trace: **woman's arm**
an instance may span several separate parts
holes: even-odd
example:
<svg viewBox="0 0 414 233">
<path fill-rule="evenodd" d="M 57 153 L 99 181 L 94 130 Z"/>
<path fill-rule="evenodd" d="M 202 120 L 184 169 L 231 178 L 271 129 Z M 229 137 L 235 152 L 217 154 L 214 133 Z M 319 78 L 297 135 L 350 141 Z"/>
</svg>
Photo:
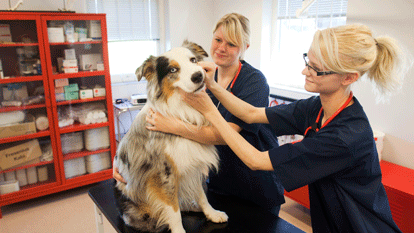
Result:
<svg viewBox="0 0 414 233">
<path fill-rule="evenodd" d="M 240 134 L 233 129 L 221 115 L 214 105 L 209 96 L 204 92 L 197 94 L 190 94 L 182 92 L 184 96 L 184 100 L 203 114 L 212 123 L 215 128 L 220 134 L 226 143 L 235 153 L 250 169 L 255 170 L 273 170 L 268 151 L 262 152 L 258 150 L 244 139 Z"/>
<path fill-rule="evenodd" d="M 215 66 L 208 62 L 199 62 L 198 64 L 203 67 L 206 72 L 206 82 L 207 87 L 227 110 L 240 119 L 249 124 L 256 123 L 269 123 L 267 118 L 265 112 L 264 108 L 259 108 L 252 105 L 238 98 L 222 87 L 218 83 L 214 81 Z"/>
<path fill-rule="evenodd" d="M 199 127 L 191 124 L 185 123 L 177 119 L 170 117 L 163 116 L 163 115 L 150 109 L 147 115 L 146 120 L 150 125 L 150 126 L 145 127 L 150 130 L 157 131 L 174 134 L 192 140 L 196 141 L 200 143 L 211 145 L 224 145 L 226 144 L 220 134 L 215 127 L 211 126 L 205 126 Z M 236 124 L 232 123 L 226 123 L 237 132 L 240 132 L 242 128 Z"/>
</svg>

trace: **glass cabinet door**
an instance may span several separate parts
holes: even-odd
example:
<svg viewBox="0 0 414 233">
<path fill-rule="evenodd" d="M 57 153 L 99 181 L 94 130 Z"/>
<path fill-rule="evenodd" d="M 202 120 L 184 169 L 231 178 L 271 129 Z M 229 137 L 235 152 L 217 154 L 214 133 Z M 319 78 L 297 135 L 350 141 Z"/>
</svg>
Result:
<svg viewBox="0 0 414 233">
<path fill-rule="evenodd" d="M 51 65 L 48 69 L 50 76 L 51 98 L 55 117 L 57 132 L 58 155 L 63 161 L 61 174 L 63 182 L 69 184 L 94 179 L 101 176 L 111 175 L 112 158 L 115 150 L 114 136 L 112 99 L 107 91 L 110 87 L 109 69 L 108 68 L 106 39 L 102 31 L 102 27 L 105 22 L 102 18 L 86 17 L 73 17 L 69 19 L 64 17 L 45 17 L 44 24 L 47 28 L 47 37 L 46 56 Z"/>
<path fill-rule="evenodd" d="M 17 15 L 9 16 L 5 14 L 0 17 L 0 200 L 5 200 L 15 198 L 15 192 L 22 194 L 37 189 L 43 189 L 57 185 L 60 181 L 57 168 L 59 164 L 56 158 L 55 140 L 52 121 L 52 117 L 47 76 L 43 70 L 45 65 L 44 52 L 42 42 L 40 17 L 28 15 Z"/>
</svg>

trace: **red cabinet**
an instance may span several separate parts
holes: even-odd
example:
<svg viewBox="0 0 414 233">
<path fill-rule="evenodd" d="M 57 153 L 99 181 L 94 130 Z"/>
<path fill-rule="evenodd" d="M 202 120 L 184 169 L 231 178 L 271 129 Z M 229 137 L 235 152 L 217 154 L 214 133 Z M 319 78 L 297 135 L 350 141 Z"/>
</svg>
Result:
<svg viewBox="0 0 414 233">
<path fill-rule="evenodd" d="M 3 12 L 0 16 L 0 102 L 0 207 L 17 202 L 112 178 L 111 164 L 116 149 L 107 42 L 106 31 L 106 19 L 104 14 L 48 13 L 44 12 L 29 13 L 18 12 Z"/>
</svg>

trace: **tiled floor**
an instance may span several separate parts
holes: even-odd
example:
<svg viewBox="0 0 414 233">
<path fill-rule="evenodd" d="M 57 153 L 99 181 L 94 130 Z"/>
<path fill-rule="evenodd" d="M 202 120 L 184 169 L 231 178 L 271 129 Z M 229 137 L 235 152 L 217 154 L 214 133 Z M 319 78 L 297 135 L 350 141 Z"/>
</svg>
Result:
<svg viewBox="0 0 414 233">
<path fill-rule="evenodd" d="M 31 200 L 2 207 L 2 211 L 3 217 L 0 221 L 0 233 L 96 233 L 94 206 L 93 202 L 88 195 L 88 191 L 91 186 L 87 186 Z M 310 219 L 309 210 L 293 201 L 287 198 L 286 203 L 281 207 L 280 217 L 286 220 L 306 232 L 312 232 L 310 225 Z M 115 233 L 109 222 L 105 218 L 104 223 L 105 233 Z"/>
</svg>

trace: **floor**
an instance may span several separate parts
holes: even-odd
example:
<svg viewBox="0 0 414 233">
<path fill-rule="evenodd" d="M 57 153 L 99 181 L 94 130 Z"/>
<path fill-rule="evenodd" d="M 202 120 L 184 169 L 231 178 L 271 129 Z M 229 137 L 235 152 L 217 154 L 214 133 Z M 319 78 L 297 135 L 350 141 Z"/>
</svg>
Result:
<svg viewBox="0 0 414 233">
<path fill-rule="evenodd" d="M 1 207 L 3 217 L 0 221 L 0 233 L 96 233 L 94 205 L 88 194 L 88 190 L 94 185 L 92 185 L 71 190 L 14 204 L 7 206 Z M 308 233 L 311 232 L 309 210 L 293 201 L 287 198 L 286 203 L 282 205 L 280 217 Z M 105 233 L 115 233 L 109 222 L 105 218 L 104 223 Z"/>
</svg>

